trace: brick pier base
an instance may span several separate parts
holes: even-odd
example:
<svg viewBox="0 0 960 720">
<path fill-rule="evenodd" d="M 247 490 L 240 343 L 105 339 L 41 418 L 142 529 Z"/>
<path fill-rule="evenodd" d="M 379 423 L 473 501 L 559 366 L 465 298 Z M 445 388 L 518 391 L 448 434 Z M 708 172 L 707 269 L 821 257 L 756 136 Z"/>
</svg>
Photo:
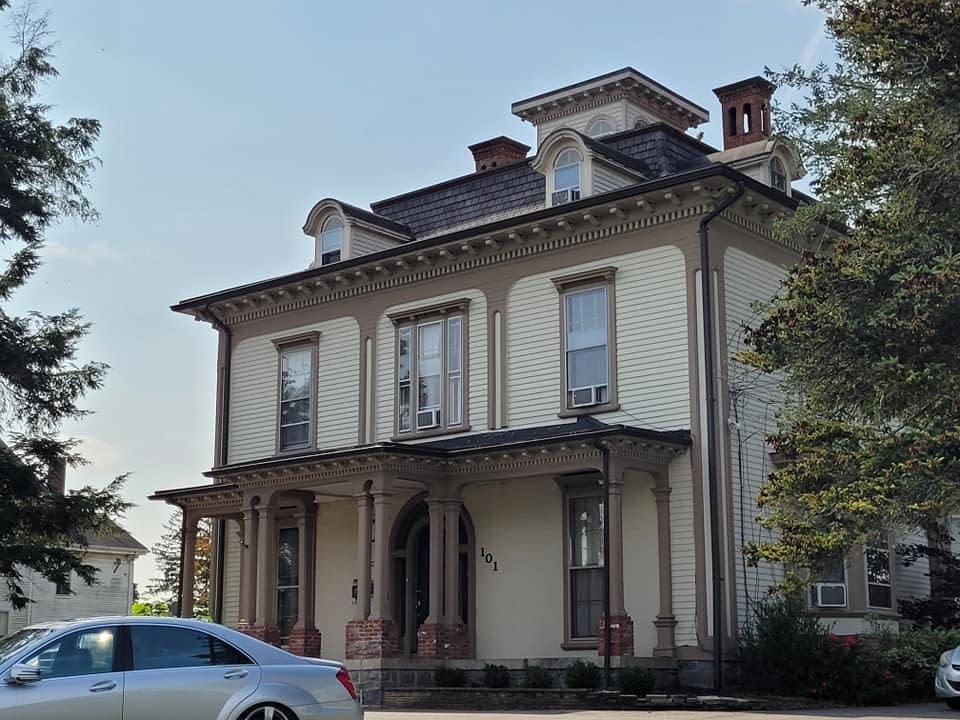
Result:
<svg viewBox="0 0 960 720">
<path fill-rule="evenodd" d="M 425 658 L 452 659 L 462 659 L 470 657 L 469 637 L 468 627 L 464 624 L 451 625 L 441 624 L 421 625 L 417 635 L 418 645 L 418 657 Z"/>
<path fill-rule="evenodd" d="M 632 619 L 627 615 L 612 616 L 609 624 L 611 647 L 611 657 L 632 657 L 634 653 L 634 629 Z M 606 637 L 607 629 L 606 618 L 601 615 L 598 637 L 598 651 L 600 656 L 604 656 L 606 652 Z"/>
<path fill-rule="evenodd" d="M 321 657 L 321 635 L 319 631 L 315 629 L 307 629 L 294 626 L 291 630 L 288 640 L 288 651 L 294 654 L 307 657 Z"/>
<path fill-rule="evenodd" d="M 241 626 L 237 629 L 243 633 L 262 641 L 279 647 L 281 643 L 281 637 L 279 627 L 274 625 L 269 626 Z"/>
<path fill-rule="evenodd" d="M 397 627 L 393 621 L 376 619 L 350 621 L 346 626 L 346 642 L 345 653 L 346 659 L 354 660 L 396 657 L 399 655 L 399 641 Z"/>
</svg>

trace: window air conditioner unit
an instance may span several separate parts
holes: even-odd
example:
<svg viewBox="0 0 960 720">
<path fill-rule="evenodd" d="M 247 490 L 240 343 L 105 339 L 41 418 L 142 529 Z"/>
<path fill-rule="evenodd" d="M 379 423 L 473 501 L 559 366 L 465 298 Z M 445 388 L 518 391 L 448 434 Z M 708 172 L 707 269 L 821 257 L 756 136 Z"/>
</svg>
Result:
<svg viewBox="0 0 960 720">
<path fill-rule="evenodd" d="M 606 386 L 598 385 L 596 386 L 589 386 L 577 388 L 571 388 L 570 393 L 571 398 L 570 407 L 585 407 L 599 404 L 600 391 Z"/>
<path fill-rule="evenodd" d="M 814 587 L 815 606 L 822 608 L 837 608 L 846 607 L 847 603 L 846 594 L 846 583 L 816 583 Z"/>
<path fill-rule="evenodd" d="M 554 206 L 567 203 L 571 201 L 571 192 L 567 189 L 552 192 L 552 205 Z"/>
<path fill-rule="evenodd" d="M 417 413 L 417 429 L 427 429 L 439 427 L 440 423 L 440 409 L 434 409 L 432 410 L 425 410 Z"/>
</svg>

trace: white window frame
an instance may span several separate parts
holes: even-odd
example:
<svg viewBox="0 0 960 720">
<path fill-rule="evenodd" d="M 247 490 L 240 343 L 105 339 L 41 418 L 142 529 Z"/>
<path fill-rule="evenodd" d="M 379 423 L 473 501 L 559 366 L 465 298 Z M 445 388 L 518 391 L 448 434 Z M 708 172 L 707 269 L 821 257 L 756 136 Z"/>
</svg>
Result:
<svg viewBox="0 0 960 720">
<path fill-rule="evenodd" d="M 895 602 L 893 586 L 893 557 L 889 543 L 874 542 L 864 546 L 864 572 L 866 596 L 866 606 L 871 609 L 894 611 Z M 873 552 L 886 554 L 886 560 L 888 583 L 872 582 L 869 556 Z M 871 586 L 888 589 L 890 597 L 890 605 L 874 605 L 871 601 L 870 592 Z"/>
<path fill-rule="evenodd" d="M 790 184 L 785 164 L 778 156 L 774 155 L 769 162 L 770 183 L 771 187 L 785 193 L 787 192 Z M 775 182 L 778 177 L 782 179 L 782 187 Z"/>
<path fill-rule="evenodd" d="M 601 136 L 612 134 L 616 132 L 616 125 L 608 116 L 597 116 L 590 121 L 586 129 L 586 135 L 592 138 L 603 137 Z M 602 123 L 604 123 L 610 128 L 609 131 L 603 132 L 597 132 L 596 127 Z"/>
<path fill-rule="evenodd" d="M 837 561 L 840 572 L 840 580 L 825 579 L 824 577 L 814 578 L 811 584 L 811 592 L 810 603 L 813 608 L 826 611 L 843 609 L 848 608 L 850 603 L 848 577 L 845 559 L 841 559 Z M 825 586 L 834 587 L 842 587 L 844 595 L 844 604 L 830 604 L 824 605 L 819 603 L 820 589 Z"/>
<path fill-rule="evenodd" d="M 317 264 L 323 266 L 330 265 L 343 260 L 343 249 L 345 225 L 342 219 L 339 215 L 331 215 L 324 222 L 318 236 L 317 259 Z M 327 250 L 325 247 L 327 240 L 332 240 L 336 237 L 336 249 Z M 334 254 L 336 253 L 337 258 L 328 260 L 327 261 L 326 256 Z"/>
<path fill-rule="evenodd" d="M 557 155 L 554 161 L 553 168 L 553 194 L 567 190 L 569 194 L 566 202 L 573 202 L 580 199 L 583 195 L 582 191 L 583 187 L 583 157 L 579 150 L 572 147 L 568 147 L 561 150 Z M 568 185 L 560 188 L 557 184 L 557 172 L 573 167 L 577 167 L 577 181 L 576 185 Z M 577 158 L 571 161 L 570 158 Z M 551 202 L 551 206 L 555 203 Z"/>
</svg>

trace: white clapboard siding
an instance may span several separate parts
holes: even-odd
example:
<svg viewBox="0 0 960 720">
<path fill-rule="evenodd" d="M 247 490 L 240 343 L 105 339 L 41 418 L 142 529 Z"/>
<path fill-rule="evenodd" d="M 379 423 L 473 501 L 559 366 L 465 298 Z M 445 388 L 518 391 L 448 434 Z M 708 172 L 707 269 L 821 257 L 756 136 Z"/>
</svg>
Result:
<svg viewBox="0 0 960 720">
<path fill-rule="evenodd" d="M 400 244 L 398 241 L 392 239 L 375 233 L 369 230 L 353 225 L 350 230 L 349 253 L 351 258 L 357 257 L 393 248 Z"/>
<path fill-rule="evenodd" d="M 226 520 L 223 538 L 224 545 L 223 566 L 222 610 L 222 621 L 224 625 L 235 627 L 239 621 L 241 562 L 242 549 L 239 523 L 232 520 Z"/>
<path fill-rule="evenodd" d="M 487 347 L 486 302 L 484 294 L 480 290 L 470 289 L 439 296 L 426 297 L 418 301 L 388 308 L 378 321 L 377 338 L 377 411 L 377 441 L 389 440 L 394 435 L 395 371 L 396 335 L 394 325 L 388 316 L 396 312 L 431 306 L 463 298 L 470 299 L 466 332 L 469 336 L 467 346 L 469 371 L 466 406 L 469 410 L 469 422 L 474 432 L 486 430 L 488 422 L 487 413 Z"/>
<path fill-rule="evenodd" d="M 538 126 L 538 145 L 553 132 L 561 128 L 569 128 L 585 134 L 587 127 L 593 119 L 602 116 L 611 121 L 615 126 L 615 132 L 623 131 L 623 108 L 621 103 L 613 103 L 597 108 L 592 108 L 544 122 Z"/>
<path fill-rule="evenodd" d="M 234 463 L 274 456 L 276 449 L 279 371 L 278 352 L 271 340 L 309 332 L 320 332 L 318 346 L 316 430 L 317 449 L 328 449 L 354 445 L 357 441 L 359 416 L 359 328 L 354 318 L 346 317 L 247 339 L 238 343 L 233 352 L 231 382 L 229 462 Z"/>
<path fill-rule="evenodd" d="M 639 181 L 634 177 L 619 171 L 599 161 L 595 160 L 593 164 L 593 194 L 600 194 L 631 185 L 635 184 Z"/>
<path fill-rule="evenodd" d="M 693 488 L 694 484 L 690 453 L 686 453 L 672 461 L 669 467 L 671 548 L 672 562 L 671 567 L 674 613 L 677 623 L 675 633 L 677 646 L 697 646 L 696 611 L 696 558 L 694 498 Z"/>
<path fill-rule="evenodd" d="M 757 567 L 748 567 L 743 559 L 742 548 L 749 543 L 772 539 L 770 532 L 760 527 L 757 495 L 772 470 L 766 436 L 775 429 L 775 416 L 782 397 L 779 387 L 779 376 L 764 375 L 730 359 L 729 376 L 721 388 L 731 396 L 731 422 L 736 420 L 737 426 L 727 423 L 730 434 L 736 572 L 738 618 L 741 625 L 752 617 L 756 603 L 765 596 L 767 589 L 783 579 L 781 566 L 763 562 Z M 728 248 L 724 261 L 724 273 L 727 344 L 729 356 L 743 348 L 743 325 L 756 325 L 757 313 L 754 303 L 770 301 L 779 291 L 786 271 L 780 266 L 760 259 L 735 248 Z"/>
<path fill-rule="evenodd" d="M 897 598 L 902 599 L 920 598 L 930 596 L 929 560 L 925 557 L 919 559 L 908 566 L 904 562 L 903 557 L 898 553 L 894 553 L 894 585 Z M 926 545 L 928 540 L 925 534 L 921 532 L 912 532 L 905 535 L 899 542 L 905 545 L 911 545 L 915 544 Z"/>
<path fill-rule="evenodd" d="M 561 400 L 561 371 L 559 297 L 551 278 L 608 266 L 618 267 L 615 283 L 618 396 L 622 411 L 602 415 L 605 423 L 623 423 L 655 429 L 681 429 L 690 427 L 686 298 L 683 254 L 676 246 L 666 246 L 609 258 L 524 278 L 516 283 L 509 293 L 507 316 L 507 397 L 509 426 L 522 426 L 556 424 Z"/>
</svg>

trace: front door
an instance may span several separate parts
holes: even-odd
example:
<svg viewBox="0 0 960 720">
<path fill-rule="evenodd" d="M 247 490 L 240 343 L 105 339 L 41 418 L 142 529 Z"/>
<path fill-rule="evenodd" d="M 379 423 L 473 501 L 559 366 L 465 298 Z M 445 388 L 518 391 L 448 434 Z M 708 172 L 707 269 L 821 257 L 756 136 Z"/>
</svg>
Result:
<svg viewBox="0 0 960 720">
<path fill-rule="evenodd" d="M 22 684 L 0 684 L 0 717 L 21 720 L 49 720 L 53 718 L 68 718 L 72 720 L 122 720 L 124 673 L 114 671 L 116 627 L 97 627 L 78 631 L 64 636 L 52 642 L 23 662 L 41 670 L 40 681 Z"/>
<path fill-rule="evenodd" d="M 232 707 L 254 692 L 260 681 L 260 668 L 240 651 L 202 630 L 151 623 L 131 626 L 132 670 L 127 672 L 123 708 L 123 720 L 209 720 L 223 716 L 224 706 Z"/>
</svg>

